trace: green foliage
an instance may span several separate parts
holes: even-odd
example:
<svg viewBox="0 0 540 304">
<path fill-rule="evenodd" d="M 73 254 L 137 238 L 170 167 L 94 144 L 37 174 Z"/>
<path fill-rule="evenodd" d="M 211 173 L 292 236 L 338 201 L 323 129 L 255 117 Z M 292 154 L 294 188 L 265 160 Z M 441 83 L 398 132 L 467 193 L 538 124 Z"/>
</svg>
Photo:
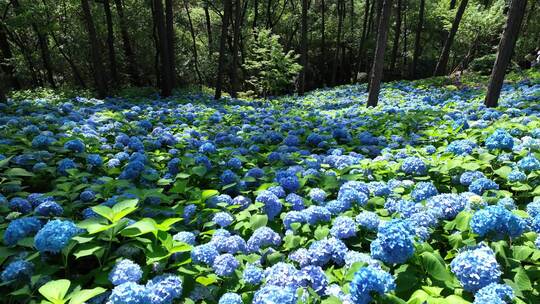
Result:
<svg viewBox="0 0 540 304">
<path fill-rule="evenodd" d="M 293 82 L 294 78 L 301 71 L 302 67 L 296 63 L 298 56 L 291 51 L 285 52 L 279 41 L 280 37 L 267 29 L 259 29 L 252 42 L 244 67 L 248 73 L 247 82 L 252 88 L 257 95 L 266 97 L 270 94 L 280 93 Z"/>
</svg>

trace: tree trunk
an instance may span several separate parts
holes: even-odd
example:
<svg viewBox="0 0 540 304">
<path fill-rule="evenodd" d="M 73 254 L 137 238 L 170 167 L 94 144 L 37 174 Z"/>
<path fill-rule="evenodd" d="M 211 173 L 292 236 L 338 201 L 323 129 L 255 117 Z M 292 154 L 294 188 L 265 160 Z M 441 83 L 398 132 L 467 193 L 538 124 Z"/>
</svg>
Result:
<svg viewBox="0 0 540 304">
<path fill-rule="evenodd" d="M 254 0 L 253 9 L 254 10 L 254 14 L 252 28 L 254 31 L 257 27 L 258 17 L 259 4 L 258 0 Z"/>
<path fill-rule="evenodd" d="M 62 56 L 68 63 L 72 71 L 73 75 L 75 77 L 76 83 L 81 87 L 86 89 L 86 85 L 82 76 L 79 70 L 75 64 L 72 58 L 63 50 L 62 45 L 59 41 L 54 33 L 55 32 L 51 32 L 51 36 L 57 47 L 59 52 Z"/>
<path fill-rule="evenodd" d="M 443 49 L 438 61 L 435 69 L 434 76 L 443 76 L 446 72 L 451 47 L 456 33 L 459 27 L 459 25 L 469 0 L 462 0 L 459 6 L 450 31 L 444 44 Z"/>
<path fill-rule="evenodd" d="M 9 83 L 9 86 L 17 90 L 21 88 L 20 82 L 15 74 L 15 69 L 11 63 L 13 56 L 6 32 L 3 24 L 0 23 L 0 63 L 1 71 L 5 72 L 5 77 Z"/>
<path fill-rule="evenodd" d="M 103 64 L 99 42 L 97 36 L 91 11 L 90 6 L 88 0 L 81 0 L 83 14 L 88 33 L 88 37 L 90 44 L 90 50 L 93 68 L 93 74 L 98 93 L 98 97 L 102 98 L 106 97 L 107 93 L 107 87 L 106 82 L 104 78 L 104 71 Z"/>
<path fill-rule="evenodd" d="M 420 56 L 421 52 L 421 36 L 423 29 L 424 16 L 425 4 L 425 0 L 420 0 L 420 4 L 418 21 L 415 36 L 414 48 L 413 59 L 410 76 L 412 78 L 416 78 L 417 74 L 416 75 L 417 71 L 418 60 Z"/>
<path fill-rule="evenodd" d="M 332 77 L 331 81 L 333 85 L 336 85 L 338 81 L 337 80 L 337 75 L 339 63 L 339 59 L 341 47 L 341 41 L 343 22 L 343 16 L 344 12 L 343 11 L 342 4 L 343 0 L 338 0 L 337 5 L 337 14 L 338 20 L 337 31 L 336 46 L 334 56 L 332 73 Z"/>
<path fill-rule="evenodd" d="M 402 0 L 397 0 L 396 11 L 396 23 L 394 31 L 394 37 L 392 53 L 391 60 L 390 68 L 392 72 L 395 68 L 395 67 L 399 45 L 399 39 L 401 35 L 402 15 L 401 13 L 402 9 Z"/>
<path fill-rule="evenodd" d="M 301 32 L 301 61 L 302 69 L 299 80 L 299 94 L 302 95 L 305 93 L 306 87 L 306 75 L 308 64 L 308 43 L 307 39 L 308 31 L 308 24 L 307 20 L 308 16 L 307 17 L 308 11 L 308 0 L 302 0 L 302 6 L 301 11 L 302 9 Z"/>
<path fill-rule="evenodd" d="M 325 0 L 321 0 L 321 51 L 322 59 L 320 63 L 321 67 L 321 73 L 322 81 L 323 85 L 326 85 L 327 81 L 327 61 L 326 40 L 326 9 Z"/>
<path fill-rule="evenodd" d="M 223 76 L 225 68 L 226 54 L 226 44 L 228 32 L 229 22 L 230 17 L 232 8 L 231 0 L 223 0 L 224 9 L 224 13 L 222 17 L 222 24 L 220 42 L 220 47 L 218 65 L 217 77 L 216 82 L 215 99 L 219 99 L 221 98 L 223 83 Z"/>
<path fill-rule="evenodd" d="M 403 11 L 403 50 L 402 54 L 403 54 L 402 72 L 402 76 L 405 77 L 408 75 L 408 39 L 407 22 L 407 18 L 408 0 L 404 0 Z"/>
<path fill-rule="evenodd" d="M 513 52 L 520 30 L 526 8 L 527 0 L 512 0 L 509 9 L 505 28 L 498 47 L 497 56 L 492 71 L 485 100 L 485 105 L 488 107 L 495 107 L 497 106 L 507 67 L 511 59 Z"/>
<path fill-rule="evenodd" d="M 172 94 L 172 89 L 171 68 L 170 57 L 168 53 L 169 51 L 169 46 L 167 36 L 167 31 L 165 23 L 164 10 L 163 4 L 162 0 L 153 0 L 154 8 L 154 16 L 156 24 L 157 29 L 158 43 L 158 49 L 160 56 L 160 79 L 161 95 L 166 98 Z"/>
<path fill-rule="evenodd" d="M 234 11 L 234 15 L 233 42 L 232 46 L 231 53 L 232 60 L 230 69 L 231 81 L 230 93 L 231 97 L 235 98 L 237 97 L 237 93 L 240 89 L 240 85 L 238 71 L 239 67 L 238 60 L 238 54 L 240 47 L 240 40 L 242 16 L 242 0 L 235 0 Z"/>
<path fill-rule="evenodd" d="M 48 36 L 39 29 L 36 24 L 33 24 L 34 31 L 35 31 L 38 38 L 38 43 L 40 50 L 44 68 L 45 68 L 47 79 L 52 88 L 56 88 L 56 83 L 54 79 L 53 65 L 52 63 L 49 46 L 48 40 Z"/>
<path fill-rule="evenodd" d="M 110 4 L 110 0 L 103 0 L 104 10 L 106 19 L 107 29 L 107 39 L 108 53 L 110 68 L 111 76 L 113 84 L 111 85 L 116 88 L 119 84 L 117 68 L 116 55 L 114 43 L 114 33 L 112 16 Z"/>
<path fill-rule="evenodd" d="M 173 7 L 173 0 L 165 0 L 165 10 L 166 32 L 167 51 L 169 67 L 168 68 L 171 94 L 176 84 L 176 75 L 175 40 L 174 20 Z"/>
<path fill-rule="evenodd" d="M 204 9 L 206 26 L 207 32 L 208 44 L 208 48 L 209 56 L 212 56 L 213 52 L 213 42 L 212 35 L 211 22 L 209 10 L 209 5 L 208 0 L 206 0 L 204 4 Z"/>
<path fill-rule="evenodd" d="M 124 15 L 124 10 L 122 0 L 115 0 L 115 4 L 117 13 L 119 18 L 121 37 L 122 37 L 123 51 L 126 58 L 128 62 L 128 69 L 129 73 L 132 83 L 139 87 L 142 84 L 139 75 L 138 67 L 137 62 L 134 51 L 133 51 L 130 38 L 128 31 L 128 27 L 127 22 Z"/>
<path fill-rule="evenodd" d="M 192 41 L 193 47 L 193 52 L 195 69 L 196 71 L 199 83 L 202 84 L 202 79 L 201 74 L 199 70 L 198 63 L 198 57 L 196 39 L 193 24 L 191 17 L 190 11 L 189 10 L 189 6 L 187 0 L 183 0 L 184 6 L 188 19 Z"/>
<path fill-rule="evenodd" d="M 370 8 L 370 0 L 365 0 L 364 14 L 362 32 L 359 49 L 359 53 L 357 65 L 357 69 L 354 76 L 355 81 L 357 81 L 357 77 L 358 73 L 362 70 L 365 60 L 365 46 L 368 34 L 369 28 L 368 30 L 369 25 L 368 23 Z"/>
<path fill-rule="evenodd" d="M 375 56 L 371 73 L 367 106 L 370 107 L 377 106 L 384 65 L 384 55 L 387 41 L 387 37 L 392 5 L 392 0 L 384 0 L 379 24 L 377 33 L 377 40 L 375 52 Z"/>
</svg>

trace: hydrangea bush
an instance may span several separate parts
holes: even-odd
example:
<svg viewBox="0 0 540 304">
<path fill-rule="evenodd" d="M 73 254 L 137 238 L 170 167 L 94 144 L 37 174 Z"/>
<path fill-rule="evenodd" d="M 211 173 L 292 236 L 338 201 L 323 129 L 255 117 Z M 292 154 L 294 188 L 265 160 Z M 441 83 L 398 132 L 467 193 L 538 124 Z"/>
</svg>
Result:
<svg viewBox="0 0 540 304">
<path fill-rule="evenodd" d="M 267 101 L 226 98 L 219 102 L 204 94 L 180 93 L 168 99 L 150 98 L 98 100 L 84 97 L 11 100 L 0 108 L 0 288 L 6 303 L 43 303 L 140 304 L 341 303 L 363 304 L 372 303 L 540 303 L 540 80 L 533 78 L 505 84 L 499 109 L 486 109 L 481 103 L 484 94 L 480 86 L 432 86 L 430 81 L 385 83 L 378 108 L 365 109 L 365 86 L 359 85 L 314 91 L 302 97 L 286 96 Z"/>
</svg>

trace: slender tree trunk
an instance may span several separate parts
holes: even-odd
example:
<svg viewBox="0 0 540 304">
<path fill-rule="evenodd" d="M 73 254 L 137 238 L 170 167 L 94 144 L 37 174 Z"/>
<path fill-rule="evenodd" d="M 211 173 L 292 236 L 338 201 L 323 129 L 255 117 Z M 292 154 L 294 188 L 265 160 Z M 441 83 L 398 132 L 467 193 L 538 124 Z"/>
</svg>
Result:
<svg viewBox="0 0 540 304">
<path fill-rule="evenodd" d="M 216 82 L 215 99 L 219 99 L 221 98 L 223 83 L 223 75 L 225 70 L 226 52 L 226 44 L 228 33 L 229 21 L 232 9 L 232 5 L 231 0 L 224 0 L 223 2 L 224 8 L 224 12 L 222 18 L 222 24 L 220 42 L 220 47 L 218 65 L 217 77 Z"/>
<path fill-rule="evenodd" d="M 375 56 L 371 73 L 367 106 L 372 107 L 377 106 L 383 72 L 384 64 L 384 55 L 387 41 L 387 37 L 392 5 L 392 0 L 384 0 L 378 30 L 376 47 L 375 52 Z"/>
<path fill-rule="evenodd" d="M 321 49 L 322 59 L 320 63 L 322 68 L 321 74 L 323 85 L 326 85 L 327 81 L 327 60 L 326 39 L 326 9 L 325 0 L 321 0 Z"/>
<path fill-rule="evenodd" d="M 165 0 L 165 10 L 166 32 L 167 52 L 169 65 L 168 69 L 170 85 L 170 89 L 172 93 L 172 90 L 176 85 L 176 75 L 175 36 L 174 23 L 173 4 L 173 0 Z"/>
<path fill-rule="evenodd" d="M 202 79 L 201 74 L 199 70 L 198 63 L 198 57 L 196 39 L 192 20 L 187 0 L 183 0 L 184 6 L 188 19 L 192 41 L 193 47 L 193 52 L 195 69 L 196 71 L 199 83 L 202 84 Z"/>
<path fill-rule="evenodd" d="M 446 72 L 450 52 L 453 41 L 457 31 L 459 27 L 459 25 L 469 0 L 461 0 L 460 6 L 459 6 L 450 31 L 444 44 L 443 49 L 440 56 L 435 69 L 434 76 L 443 76 Z"/>
<path fill-rule="evenodd" d="M 304 95 L 306 88 L 306 74 L 308 67 L 308 43 L 307 39 L 308 29 L 308 24 L 307 20 L 308 16 L 308 0 L 302 0 L 302 6 L 301 11 L 302 9 L 301 26 L 301 60 L 302 70 L 300 75 L 299 84 L 299 94 Z"/>
<path fill-rule="evenodd" d="M 234 19 L 233 38 L 233 42 L 231 51 L 232 63 L 230 68 L 231 82 L 231 89 L 230 93 L 231 97 L 236 98 L 240 87 L 239 77 L 238 72 L 239 67 L 238 60 L 238 52 L 240 48 L 240 41 L 242 17 L 242 0 L 235 0 L 234 11 Z"/>
<path fill-rule="evenodd" d="M 405 78 L 408 74 L 408 33 L 407 20 L 408 0 L 403 0 L 404 2 L 404 7 L 402 15 L 403 15 L 403 55 L 402 74 Z"/>
<path fill-rule="evenodd" d="M 0 63 L 1 71 L 5 72 L 5 77 L 9 83 L 9 86 L 17 90 L 21 88 L 20 83 L 15 73 L 15 69 L 11 63 L 13 56 L 6 32 L 3 24 L 0 22 Z"/>
<path fill-rule="evenodd" d="M 253 8 L 254 12 L 254 16 L 253 21 L 252 28 L 255 29 L 257 28 L 259 6 L 259 2 L 258 0 L 254 0 Z"/>
<path fill-rule="evenodd" d="M 112 15 L 110 3 L 110 0 L 103 0 L 104 10 L 106 19 L 107 29 L 107 40 L 109 63 L 110 65 L 111 79 L 113 83 L 112 87 L 116 87 L 119 85 L 119 81 L 117 68 L 116 55 L 114 43 L 114 33 Z"/>
<path fill-rule="evenodd" d="M 115 0 L 115 4 L 117 13 L 119 18 L 120 30 L 122 39 L 123 49 L 124 54 L 127 60 L 129 73 L 132 83 L 139 87 L 142 84 L 139 76 L 139 72 L 136 58 L 132 46 L 128 30 L 128 26 L 124 14 L 124 10 L 122 0 Z"/>
<path fill-rule="evenodd" d="M 267 0 L 266 11 L 266 28 L 270 29 L 271 28 L 272 20 L 272 10 L 271 8 L 273 0 Z"/>
<path fill-rule="evenodd" d="M 209 10 L 209 0 L 206 0 L 204 4 L 204 9 L 206 26 L 207 32 L 208 44 L 208 48 L 209 56 L 212 56 L 213 52 L 213 45 L 212 32 L 210 15 Z"/>
<path fill-rule="evenodd" d="M 91 11 L 90 6 L 88 0 L 81 0 L 82 8 L 86 26 L 87 27 L 88 37 L 90 44 L 90 50 L 93 68 L 93 74 L 98 93 L 98 97 L 102 98 L 106 97 L 107 93 L 107 87 L 106 82 L 104 78 L 104 73 L 103 62 L 99 42 L 97 36 Z"/>
<path fill-rule="evenodd" d="M 397 0 L 396 11 L 396 23 L 394 31 L 393 49 L 392 50 L 391 63 L 390 68 L 392 72 L 395 68 L 396 61 L 397 59 L 397 55 L 399 47 L 399 39 L 401 35 L 402 11 L 403 7 L 402 6 L 402 0 Z"/>
<path fill-rule="evenodd" d="M 358 66 L 354 76 L 356 82 L 357 78 L 357 75 L 362 69 L 364 65 L 365 59 L 365 46 L 368 34 L 369 29 L 368 28 L 369 26 L 368 22 L 370 9 L 370 0 L 365 0 L 364 14 L 362 32 L 359 49 L 359 59 L 357 64 Z"/>
<path fill-rule="evenodd" d="M 509 9 L 505 28 L 498 47 L 497 56 L 492 71 L 485 100 L 485 105 L 488 107 L 495 107 L 497 106 L 507 67 L 512 57 L 513 52 L 520 30 L 526 8 L 527 0 L 512 0 Z"/>
<path fill-rule="evenodd" d="M 420 4 L 418 21 L 415 36 L 414 48 L 413 59 L 410 76 L 412 78 L 416 78 L 417 74 L 417 68 L 418 62 L 421 52 L 421 35 L 423 30 L 424 16 L 425 4 L 425 0 L 420 0 Z"/>
<path fill-rule="evenodd" d="M 34 30 L 38 38 L 38 43 L 40 50 L 44 68 L 47 76 L 47 80 L 52 88 L 56 88 L 56 83 L 54 79 L 53 65 L 52 63 L 49 46 L 48 39 L 48 35 L 42 32 L 42 30 L 38 28 L 36 24 L 33 25 Z"/>
<path fill-rule="evenodd" d="M 456 4 L 456 0 L 451 0 L 450 2 L 449 9 L 452 10 L 454 9 Z"/>
<path fill-rule="evenodd" d="M 155 15 L 155 19 L 157 31 L 158 41 L 158 48 L 160 56 L 160 78 L 161 94 L 163 97 L 167 97 L 171 95 L 172 91 L 172 82 L 170 70 L 171 66 L 169 53 L 169 46 L 167 36 L 167 29 L 166 29 L 163 4 L 162 0 L 153 0 Z"/>
<path fill-rule="evenodd" d="M 331 81 L 333 85 L 337 84 L 337 75 L 339 63 L 339 59 L 342 41 L 341 41 L 343 22 L 343 15 L 344 13 L 342 8 L 342 4 L 343 0 L 338 0 L 337 5 L 337 15 L 338 19 L 337 32 L 336 45 L 334 58 L 333 62 L 332 77 Z"/>
</svg>

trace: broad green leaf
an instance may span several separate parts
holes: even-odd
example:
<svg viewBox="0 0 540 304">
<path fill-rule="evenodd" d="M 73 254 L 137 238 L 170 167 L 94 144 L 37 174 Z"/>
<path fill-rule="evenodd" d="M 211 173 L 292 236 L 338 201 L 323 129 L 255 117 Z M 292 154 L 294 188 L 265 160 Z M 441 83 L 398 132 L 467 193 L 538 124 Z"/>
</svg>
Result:
<svg viewBox="0 0 540 304">
<path fill-rule="evenodd" d="M 261 227 L 263 227 L 267 225 L 268 221 L 268 217 L 267 215 L 259 214 L 254 214 L 250 219 L 250 228 L 253 230 L 255 230 Z"/>
<path fill-rule="evenodd" d="M 506 179 L 511 172 L 512 172 L 512 168 L 508 166 L 504 166 L 494 171 L 497 175 L 501 176 L 501 177 Z"/>
<path fill-rule="evenodd" d="M 48 300 L 53 303 L 65 303 L 64 299 L 69 289 L 71 282 L 65 279 L 50 281 L 44 285 L 40 287 L 38 291 L 42 295 Z"/>
<path fill-rule="evenodd" d="M 4 172 L 5 175 L 15 177 L 30 177 L 34 176 L 34 174 L 22 168 L 11 168 Z"/>
<path fill-rule="evenodd" d="M 71 295 L 70 293 L 70 299 L 69 304 L 83 304 L 87 302 L 90 299 L 105 292 L 107 290 L 98 286 L 97 288 L 80 290 L 72 293 Z"/>
<path fill-rule="evenodd" d="M 109 207 L 103 205 L 93 206 L 92 209 L 93 211 L 98 214 L 112 222 L 113 222 L 114 213 L 112 209 Z"/>
<path fill-rule="evenodd" d="M 517 272 L 514 278 L 515 283 L 521 292 L 522 291 L 528 291 L 532 290 L 532 287 L 531 282 L 529 277 L 524 269 L 520 267 L 521 268 L 518 268 Z"/>
<path fill-rule="evenodd" d="M 430 252 L 425 252 L 421 254 L 422 259 L 422 263 L 426 271 L 434 278 L 441 281 L 449 281 L 453 280 L 452 274 L 450 272 L 444 262 L 440 259 L 434 254 Z"/>
<path fill-rule="evenodd" d="M 147 218 L 145 218 L 141 220 L 131 225 L 130 225 L 122 230 L 121 233 L 124 236 L 131 237 L 135 237 L 141 235 L 149 233 L 154 233 L 154 235 L 157 231 L 156 223 L 153 219 Z"/>
</svg>

